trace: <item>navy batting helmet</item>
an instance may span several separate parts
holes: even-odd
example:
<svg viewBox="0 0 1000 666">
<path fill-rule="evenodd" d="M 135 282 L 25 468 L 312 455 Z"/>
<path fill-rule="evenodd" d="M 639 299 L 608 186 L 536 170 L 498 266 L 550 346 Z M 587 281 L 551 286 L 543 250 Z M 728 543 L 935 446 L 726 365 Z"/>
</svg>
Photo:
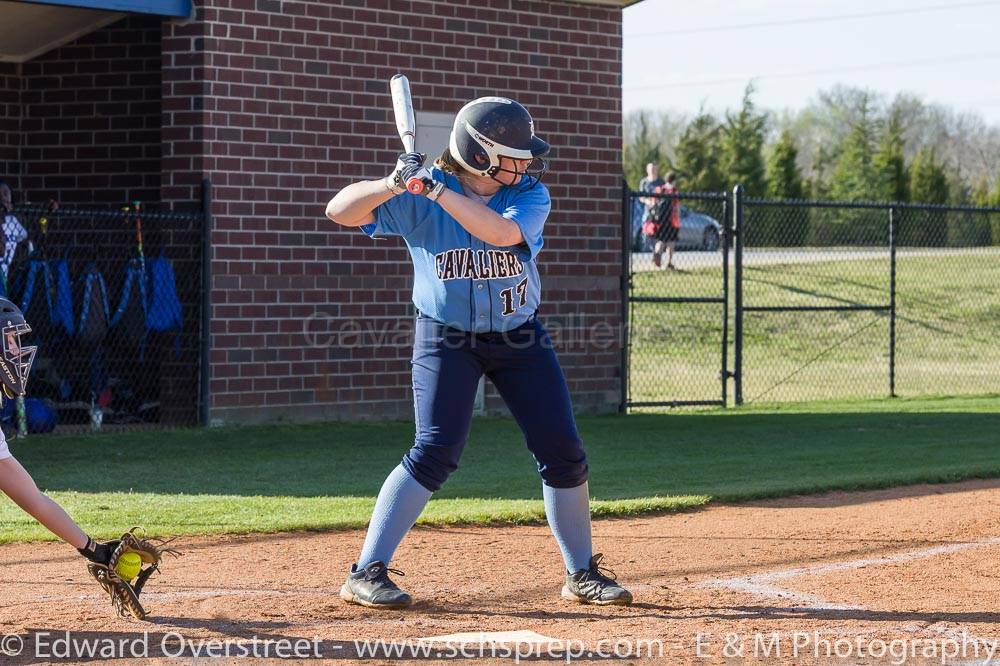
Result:
<svg viewBox="0 0 1000 666">
<path fill-rule="evenodd" d="M 0 298 L 0 337 L 2 337 L 2 354 L 0 354 L 0 388 L 8 398 L 25 395 L 28 376 L 37 350 L 36 346 L 24 347 L 21 342 L 21 336 L 30 332 L 31 328 L 26 322 L 20 309 L 12 302 L 4 298 Z"/>
<path fill-rule="evenodd" d="M 550 149 L 549 144 L 535 135 L 533 120 L 525 107 L 513 100 L 501 97 L 482 97 L 465 105 L 457 114 L 450 137 L 449 147 L 451 155 L 467 170 L 478 175 L 494 178 L 501 171 L 530 178 L 520 180 L 526 189 L 536 184 L 547 169 L 547 164 L 542 158 Z M 512 162 L 507 169 L 501 162 L 501 156 L 513 160 L 531 160 L 525 170 L 520 172 Z"/>
</svg>

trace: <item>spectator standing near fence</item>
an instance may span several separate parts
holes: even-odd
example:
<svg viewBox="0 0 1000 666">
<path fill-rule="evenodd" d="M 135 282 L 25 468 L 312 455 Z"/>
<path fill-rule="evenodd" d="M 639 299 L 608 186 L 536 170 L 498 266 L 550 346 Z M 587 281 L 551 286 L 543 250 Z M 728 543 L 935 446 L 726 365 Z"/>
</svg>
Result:
<svg viewBox="0 0 1000 666">
<path fill-rule="evenodd" d="M 642 178 L 639 183 L 639 191 L 644 194 L 650 194 L 663 185 L 664 181 L 659 175 L 658 164 L 650 162 L 646 166 L 646 177 Z M 648 218 L 651 210 L 656 203 L 656 199 L 651 197 L 641 197 L 640 200 L 646 207 L 644 219 Z"/>
<path fill-rule="evenodd" d="M 656 241 L 653 254 L 653 262 L 656 267 L 662 266 L 662 255 L 665 249 L 667 253 L 667 260 L 666 269 L 671 270 L 676 270 L 673 261 L 674 250 L 680 227 L 680 201 L 677 196 L 676 175 L 672 170 L 667 175 L 665 182 L 653 191 L 657 194 L 674 195 L 665 198 L 653 199 L 657 203 L 654 207 L 654 222 L 656 230 L 653 236 Z"/>
</svg>

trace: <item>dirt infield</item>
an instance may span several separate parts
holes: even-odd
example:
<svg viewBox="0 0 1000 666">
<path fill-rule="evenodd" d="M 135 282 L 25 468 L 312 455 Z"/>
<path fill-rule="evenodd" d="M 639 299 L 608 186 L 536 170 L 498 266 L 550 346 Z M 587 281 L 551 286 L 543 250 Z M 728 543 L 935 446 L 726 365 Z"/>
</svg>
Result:
<svg viewBox="0 0 1000 666">
<path fill-rule="evenodd" d="M 151 618 L 145 624 L 114 618 L 74 552 L 57 543 L 0 546 L 0 632 L 112 632 L 80 635 L 131 637 L 150 631 L 154 641 L 173 631 L 191 642 L 206 638 L 253 640 L 320 637 L 320 652 L 328 657 L 351 655 L 353 639 L 418 639 L 467 632 L 530 632 L 602 652 L 646 650 L 631 663 L 644 663 L 649 650 L 660 656 L 657 643 L 626 643 L 641 640 L 662 642 L 661 663 L 717 663 L 730 656 L 767 663 L 897 663 L 904 645 L 910 663 L 983 663 L 1000 632 L 1000 480 L 855 493 L 839 493 L 707 508 L 695 512 L 594 523 L 595 543 L 638 600 L 632 608 L 584 608 L 559 599 L 561 566 L 556 545 L 545 526 L 481 528 L 417 529 L 405 541 L 392 565 L 408 574 L 398 580 L 418 601 L 410 611 L 377 613 L 341 603 L 336 593 L 364 535 L 361 531 L 183 539 L 184 560 L 170 560 L 145 599 Z M 964 643 L 957 657 L 945 651 Z"/>
</svg>

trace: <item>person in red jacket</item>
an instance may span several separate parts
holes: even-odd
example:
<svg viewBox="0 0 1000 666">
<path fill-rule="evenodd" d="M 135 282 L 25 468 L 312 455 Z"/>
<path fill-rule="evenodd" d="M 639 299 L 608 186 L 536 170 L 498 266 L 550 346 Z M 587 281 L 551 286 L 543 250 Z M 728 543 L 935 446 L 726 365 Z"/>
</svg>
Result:
<svg viewBox="0 0 1000 666">
<path fill-rule="evenodd" d="M 679 234 L 680 226 L 680 201 L 676 194 L 676 174 L 671 170 L 666 177 L 665 183 L 653 192 L 657 194 L 675 195 L 668 198 L 661 199 L 658 207 L 661 212 L 657 221 L 658 227 L 654 236 L 656 241 L 653 254 L 653 262 L 656 267 L 662 267 L 662 255 L 665 249 L 667 253 L 667 261 L 666 268 L 671 271 L 676 269 L 673 263 L 674 248 Z"/>
</svg>

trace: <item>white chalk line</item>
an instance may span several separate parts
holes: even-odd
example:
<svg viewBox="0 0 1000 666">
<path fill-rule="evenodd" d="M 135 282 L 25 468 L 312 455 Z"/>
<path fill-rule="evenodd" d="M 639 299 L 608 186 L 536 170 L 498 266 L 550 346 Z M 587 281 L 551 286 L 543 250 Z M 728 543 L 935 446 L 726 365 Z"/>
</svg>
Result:
<svg viewBox="0 0 1000 666">
<path fill-rule="evenodd" d="M 760 597 L 775 598 L 802 603 L 808 609 L 837 610 L 862 610 L 861 606 L 843 605 L 833 604 L 816 595 L 801 593 L 769 584 L 758 583 L 748 578 L 744 580 L 721 580 L 710 585 L 706 584 L 700 584 L 696 587 L 706 587 L 732 589 L 737 591 L 750 593 Z"/>
<path fill-rule="evenodd" d="M 989 539 L 937 546 L 919 550 L 878 557 L 813 565 L 757 574 L 727 578 L 718 578 L 696 583 L 695 587 L 734 589 L 764 596 L 777 596 L 785 598 L 802 597 L 811 599 L 812 595 L 804 595 L 770 585 L 775 581 L 806 575 L 820 575 L 826 573 L 899 563 L 1000 544 L 1000 536 Z"/>
<path fill-rule="evenodd" d="M 844 571 L 874 566 L 906 562 L 983 547 L 1000 544 L 1000 536 L 988 539 L 945 545 L 879 557 L 806 566 L 746 576 L 712 579 L 693 584 L 697 588 L 729 589 L 767 598 L 778 598 L 807 604 L 802 610 L 849 610 L 862 611 L 871 610 L 863 606 L 834 604 L 816 595 L 801 593 L 779 587 L 771 582 L 806 575 L 819 575 L 836 571 Z M 995 644 L 997 639 L 989 639 L 952 628 L 931 626 L 924 628 L 960 642 L 966 641 L 982 644 Z M 950 662 L 957 666 L 991 666 L 1000 662 L 995 658 L 990 660 Z M 909 631 L 913 627 L 903 627 Z"/>
<path fill-rule="evenodd" d="M 233 596 L 247 598 L 274 596 L 339 597 L 339 590 L 305 589 L 232 589 L 220 588 L 214 589 L 181 591 L 169 592 L 143 592 L 142 598 L 152 600 L 178 598 L 206 598 Z M 73 600 L 106 600 L 107 594 L 83 594 L 79 595 L 40 595 L 35 601 L 42 602 L 61 602 Z"/>
</svg>

